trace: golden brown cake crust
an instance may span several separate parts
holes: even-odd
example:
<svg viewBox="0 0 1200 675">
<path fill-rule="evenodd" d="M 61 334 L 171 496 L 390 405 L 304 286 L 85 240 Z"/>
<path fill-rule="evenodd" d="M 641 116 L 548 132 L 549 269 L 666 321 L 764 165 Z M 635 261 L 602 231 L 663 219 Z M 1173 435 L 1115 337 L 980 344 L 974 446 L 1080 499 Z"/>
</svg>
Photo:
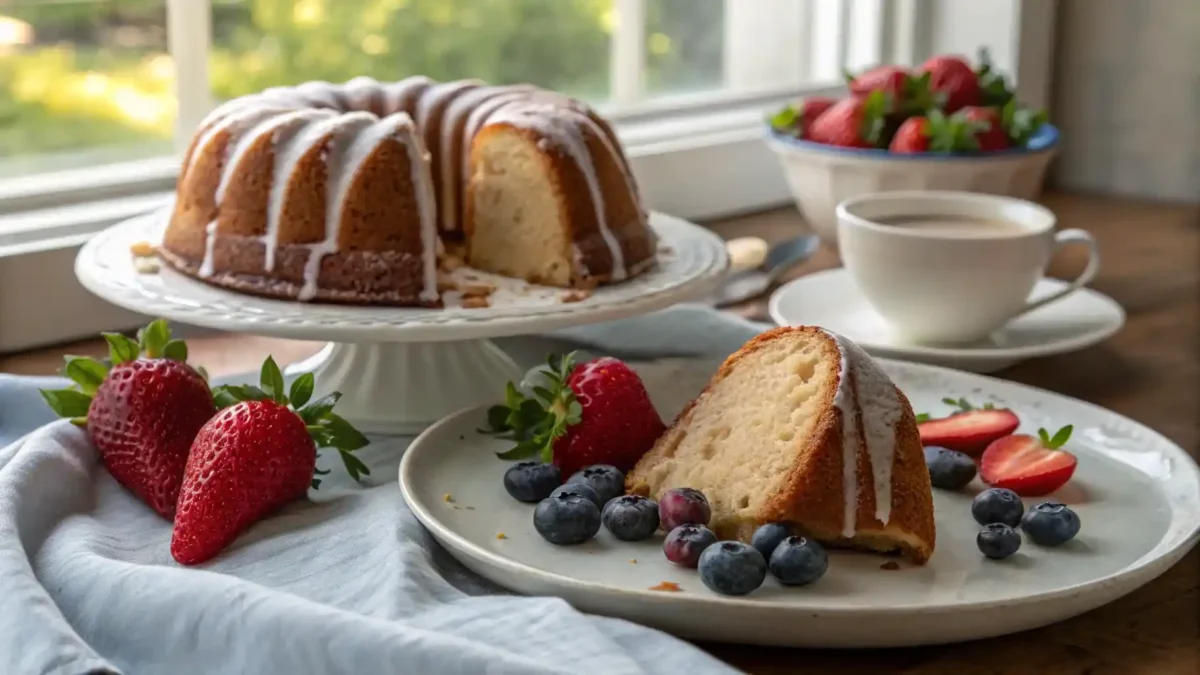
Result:
<svg viewBox="0 0 1200 675">
<path fill-rule="evenodd" d="M 440 306 L 432 253 L 442 236 L 459 239 L 469 205 L 467 176 L 455 168 L 470 149 L 462 137 L 469 114 L 492 99 L 536 95 L 547 116 L 574 115 L 584 131 L 590 166 L 602 187 L 608 229 L 614 233 L 627 274 L 614 274 L 612 255 L 603 240 L 578 159 L 555 151 L 546 136 L 528 130 L 566 196 L 560 203 L 571 224 L 569 236 L 580 255 L 571 257 L 578 269 L 570 285 L 584 289 L 637 276 L 654 265 L 655 240 L 620 146 L 610 127 L 582 103 L 528 86 L 491 87 L 475 81 L 437 83 L 422 76 L 395 83 L 378 83 L 363 77 L 344 85 L 317 83 L 272 89 L 222 105 L 201 125 L 186 152 L 177 185 L 176 204 L 162 246 L 164 264 L 208 283 L 236 291 L 270 297 L 341 303 Z M 296 278 L 295 262 L 310 255 L 322 255 L 320 262 Z M 398 119 L 391 134 L 378 135 L 374 148 L 359 141 Z M 484 136 L 492 124 L 481 114 L 482 126 L 470 128 Z M 334 220 L 338 223 L 337 241 L 325 240 Z M 346 156 L 360 162 L 352 174 Z M 310 132 L 324 128 L 324 137 Z"/>
<path fill-rule="evenodd" d="M 777 488 L 750 517 L 722 518 L 715 514 L 712 526 L 718 537 L 748 541 L 756 528 L 770 522 L 789 522 L 804 534 L 835 547 L 847 547 L 878 551 L 897 550 L 916 564 L 924 564 L 932 554 L 936 541 L 931 487 L 914 414 L 906 397 L 897 388 L 902 412 L 896 427 L 891 490 L 892 503 L 889 521 L 886 525 L 875 518 L 875 494 L 870 460 L 866 451 L 858 452 L 858 492 L 856 536 L 849 540 L 842 535 L 845 502 L 842 486 L 842 413 L 834 403 L 837 386 L 821 391 L 820 412 L 810 433 L 798 440 L 794 455 L 800 458 Z M 675 434 L 685 433 L 696 406 L 743 362 L 778 340 L 804 338 L 821 340 L 824 359 L 841 360 L 836 340 L 820 328 L 809 327 L 779 327 L 758 335 L 725 360 L 704 390 L 683 409 L 661 440 L 626 477 L 627 491 L 658 497 L 647 482 L 648 472 L 664 459 L 665 446 Z"/>
</svg>

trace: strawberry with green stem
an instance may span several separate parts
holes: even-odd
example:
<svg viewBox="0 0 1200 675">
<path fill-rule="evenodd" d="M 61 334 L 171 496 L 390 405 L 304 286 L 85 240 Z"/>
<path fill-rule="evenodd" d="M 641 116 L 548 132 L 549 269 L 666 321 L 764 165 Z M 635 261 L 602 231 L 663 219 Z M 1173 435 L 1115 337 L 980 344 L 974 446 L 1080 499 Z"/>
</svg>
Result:
<svg viewBox="0 0 1200 675">
<path fill-rule="evenodd" d="M 1052 434 L 1043 428 L 1039 428 L 1037 436 L 1018 434 L 1000 438 L 989 445 L 980 459 L 980 476 L 985 482 L 994 487 L 1009 489 L 1023 497 L 1033 497 L 1047 495 L 1059 489 L 1071 479 L 1077 467 L 1077 458 L 1063 448 L 1072 435 L 1073 426 L 1067 425 Z"/>
<path fill-rule="evenodd" d="M 531 395 L 523 394 L 512 382 L 506 387 L 505 402 L 488 410 L 488 428 L 480 431 L 514 442 L 513 448 L 497 454 L 500 459 L 515 460 L 536 457 L 559 466 L 563 476 L 568 476 L 591 464 L 608 464 L 627 472 L 652 446 L 666 429 L 638 375 L 624 363 L 614 358 L 604 357 L 576 365 L 573 353 L 560 358 L 552 356 L 548 359 L 544 384 L 532 388 Z"/>
<path fill-rule="evenodd" d="M 200 429 L 192 445 L 181 487 L 171 546 L 171 554 L 179 564 L 196 565 L 215 557 L 250 526 L 287 504 L 305 497 L 309 489 L 320 485 L 316 463 L 320 447 L 336 448 L 349 475 L 357 481 L 371 471 L 353 452 L 367 445 L 369 440 L 332 410 L 341 395 L 336 392 L 310 402 L 315 383 L 311 372 L 298 377 L 288 390 L 275 360 L 268 358 L 262 368 L 260 385 L 223 386 L 216 389 L 215 397 L 222 409 Z"/>
<path fill-rule="evenodd" d="M 86 428 L 104 466 L 118 482 L 166 519 L 174 519 L 177 499 L 192 441 L 202 426 L 217 412 L 203 370 L 186 365 L 187 347 L 182 340 L 173 339 L 167 322 L 160 318 L 138 331 L 136 340 L 117 333 L 104 333 L 110 356 L 105 360 L 68 355 L 63 373 L 74 383 L 67 389 L 41 391 L 43 398 L 54 412 Z"/>
</svg>

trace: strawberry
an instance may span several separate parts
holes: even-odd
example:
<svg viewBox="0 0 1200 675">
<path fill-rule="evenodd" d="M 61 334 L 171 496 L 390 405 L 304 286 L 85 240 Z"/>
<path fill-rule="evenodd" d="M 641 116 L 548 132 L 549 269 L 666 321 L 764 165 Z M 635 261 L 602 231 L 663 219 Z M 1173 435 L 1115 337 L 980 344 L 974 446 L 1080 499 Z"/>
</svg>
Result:
<svg viewBox="0 0 1200 675">
<path fill-rule="evenodd" d="M 1026 146 L 1031 138 L 1035 135 L 1048 120 L 1047 113 L 1043 110 L 1033 110 L 1020 105 L 1014 99 L 1009 101 L 1001 109 L 999 120 L 1007 139 L 1012 146 L 1021 147 Z"/>
<path fill-rule="evenodd" d="M 854 97 L 842 100 L 831 107 L 813 121 L 810 127 L 810 141 L 843 147 L 866 148 L 881 147 L 883 143 L 886 118 L 890 111 L 886 96 L 880 91 L 874 91 L 863 97 Z"/>
<path fill-rule="evenodd" d="M 994 487 L 1008 489 L 1024 497 L 1045 496 L 1064 486 L 1073 475 L 1077 465 L 1077 458 L 1061 448 L 1068 440 L 1072 432 L 1072 426 L 1067 425 L 1051 436 L 1045 429 L 1038 429 L 1038 436 L 1024 435 L 1010 435 L 996 440 L 987 447 L 980 461 L 980 475 L 985 482 Z"/>
<path fill-rule="evenodd" d="M 532 397 L 524 396 L 511 381 L 507 387 L 505 404 L 492 407 L 488 412 L 489 429 L 481 430 L 518 443 L 515 447 L 498 455 L 501 459 L 514 460 L 539 455 L 544 462 L 553 462 L 566 477 L 591 464 L 609 464 L 624 472 L 629 470 L 653 445 L 666 428 L 653 405 L 640 378 L 624 363 L 608 356 L 574 366 L 572 354 L 561 359 L 549 358 L 544 386 L 534 387 Z"/>
<path fill-rule="evenodd" d="M 285 392 L 282 374 L 272 358 L 268 358 L 261 371 L 261 386 L 226 386 L 215 389 L 215 401 L 224 408 L 202 427 L 192 444 L 183 479 L 171 544 L 171 555 L 182 565 L 200 564 L 216 556 L 242 532 L 278 508 L 305 496 L 309 487 L 320 487 L 315 466 L 319 446 L 338 449 L 348 474 L 356 480 L 370 471 L 352 452 L 368 444 L 366 438 L 332 410 L 341 394 L 336 392 L 310 403 L 315 381 L 310 372 L 294 380 L 289 392 Z"/>
<path fill-rule="evenodd" d="M 187 348 L 182 340 L 172 340 L 166 320 L 158 319 L 139 331 L 137 342 L 121 334 L 105 333 L 110 355 L 107 362 L 85 357 L 68 356 L 64 372 L 74 383 L 70 389 L 41 391 L 43 398 L 54 411 L 81 426 L 85 426 L 107 471 L 122 485 L 164 518 L 173 519 L 191 443 L 200 429 L 217 411 L 203 372 L 186 364 Z"/>
<path fill-rule="evenodd" d="M 1000 113 L 995 108 L 974 106 L 965 106 L 951 117 L 974 123 L 973 129 L 978 151 L 989 152 L 1007 149 L 1010 145 L 1008 136 L 1002 124 Z"/>
<path fill-rule="evenodd" d="M 978 76 L 969 64 L 960 56 L 940 55 L 929 59 L 920 67 L 920 72 L 929 74 L 931 88 L 945 96 L 943 108 L 948 115 L 966 106 L 979 105 L 983 100 Z"/>
<path fill-rule="evenodd" d="M 957 114 L 946 118 L 939 110 L 934 109 L 929 112 L 927 117 L 911 117 L 903 122 L 892 139 L 889 149 L 894 153 L 909 154 L 931 152 L 970 152 L 979 150 L 978 134 L 985 126 Z"/>
<path fill-rule="evenodd" d="M 943 447 L 976 456 L 995 440 L 1013 433 L 1020 424 L 1018 417 L 1011 410 L 995 408 L 990 403 L 981 408 L 976 408 L 964 399 L 944 398 L 943 402 L 956 407 L 960 410 L 945 418 L 931 419 L 925 414 L 917 416 L 919 433 L 923 445 Z"/>
<path fill-rule="evenodd" d="M 804 139 L 809 139 L 808 129 L 813 121 L 837 102 L 834 98 L 821 96 L 811 96 L 803 99 L 793 104 L 788 105 L 771 117 L 769 121 L 772 129 L 780 133 Z"/>
<path fill-rule="evenodd" d="M 846 77 L 849 90 L 855 96 L 865 96 L 874 91 L 881 91 L 895 103 L 903 101 L 910 78 L 910 74 L 908 70 L 902 67 L 893 65 L 882 65 L 868 70 L 856 76 L 847 73 Z"/>
<path fill-rule="evenodd" d="M 849 73 L 845 76 L 852 95 L 856 97 L 864 97 L 875 91 L 879 91 L 884 95 L 887 107 L 891 114 L 898 114 L 903 117 L 924 113 L 929 110 L 941 107 L 944 97 L 931 90 L 931 76 L 928 72 L 915 76 L 907 69 L 892 65 L 875 67 L 856 76 Z"/>
</svg>

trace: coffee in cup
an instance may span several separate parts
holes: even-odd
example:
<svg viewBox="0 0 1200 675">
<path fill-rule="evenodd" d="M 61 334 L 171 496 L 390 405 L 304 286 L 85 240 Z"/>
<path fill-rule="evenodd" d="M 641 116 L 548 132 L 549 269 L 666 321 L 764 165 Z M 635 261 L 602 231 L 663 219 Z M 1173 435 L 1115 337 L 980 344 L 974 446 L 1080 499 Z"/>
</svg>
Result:
<svg viewBox="0 0 1200 675">
<path fill-rule="evenodd" d="M 1091 282 L 1099 268 L 1099 251 L 1095 240 L 1084 230 L 1055 231 L 1056 219 L 1052 212 L 1037 204 L 1016 198 L 973 193 L 921 191 L 876 193 L 848 199 L 837 206 L 839 248 L 844 265 L 867 301 L 903 341 L 930 343 L 963 343 L 981 340 L 1016 317 L 1061 298 Z M 1059 247 L 1076 243 L 1088 246 L 1090 256 L 1086 269 L 1068 287 L 1032 302 L 1029 296 Z"/>
</svg>

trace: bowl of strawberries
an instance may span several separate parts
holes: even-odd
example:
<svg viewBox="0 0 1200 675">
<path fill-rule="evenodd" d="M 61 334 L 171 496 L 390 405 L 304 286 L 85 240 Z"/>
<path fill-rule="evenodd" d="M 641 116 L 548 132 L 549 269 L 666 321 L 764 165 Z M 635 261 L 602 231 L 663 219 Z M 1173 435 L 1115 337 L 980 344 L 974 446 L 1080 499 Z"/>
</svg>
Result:
<svg viewBox="0 0 1200 675">
<path fill-rule="evenodd" d="M 1048 165 L 1058 149 L 1059 131 L 1047 122 L 1046 113 L 1021 104 L 1001 73 L 995 70 L 984 50 L 974 66 L 961 56 L 937 55 L 914 70 L 890 64 L 847 76 L 849 95 L 843 98 L 809 97 L 790 104 L 768 116 L 768 143 L 779 157 L 799 210 L 826 244 L 836 247 L 836 204 L 863 193 L 897 190 L 945 190 L 978 192 L 1032 199 L 1039 195 Z"/>
</svg>

